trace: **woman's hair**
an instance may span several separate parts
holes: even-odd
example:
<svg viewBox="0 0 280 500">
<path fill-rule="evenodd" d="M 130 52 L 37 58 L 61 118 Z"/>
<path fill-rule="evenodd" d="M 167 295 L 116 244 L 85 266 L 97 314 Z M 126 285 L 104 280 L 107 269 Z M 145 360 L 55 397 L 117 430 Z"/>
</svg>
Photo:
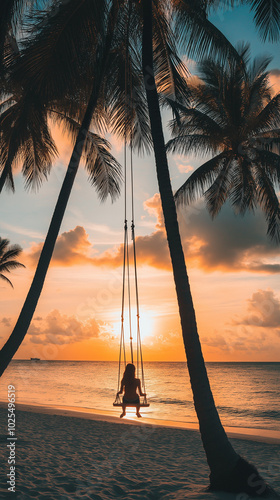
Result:
<svg viewBox="0 0 280 500">
<path fill-rule="evenodd" d="M 126 366 L 123 376 L 122 381 L 123 385 L 129 385 L 133 383 L 135 379 L 135 368 L 134 364 L 130 363 L 129 362 Z"/>
</svg>

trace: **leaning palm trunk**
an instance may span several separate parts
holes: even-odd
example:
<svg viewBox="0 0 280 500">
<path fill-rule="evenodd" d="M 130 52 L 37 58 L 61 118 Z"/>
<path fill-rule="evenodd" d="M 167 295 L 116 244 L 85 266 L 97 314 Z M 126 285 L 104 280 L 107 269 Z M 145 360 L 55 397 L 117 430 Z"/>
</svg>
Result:
<svg viewBox="0 0 280 500">
<path fill-rule="evenodd" d="M 175 283 L 185 349 L 193 394 L 195 408 L 198 418 L 202 440 L 210 470 L 210 486 L 214 489 L 219 489 L 231 491 L 242 491 L 252 493 L 264 493 L 268 488 L 255 469 L 242 459 L 234 450 L 228 439 L 219 417 L 214 401 L 209 382 L 200 344 L 195 315 L 179 230 L 174 199 L 170 179 L 157 91 L 154 76 L 153 63 L 152 28 L 152 0 L 143 0 L 143 54 L 142 65 L 147 97 L 155 157 L 157 175 L 165 224 Z"/>
<path fill-rule="evenodd" d="M 94 87 L 91 95 L 80 130 L 77 137 L 75 145 L 58 199 L 46 238 L 32 283 L 26 299 L 16 324 L 12 333 L 0 352 L 0 376 L 1 376 L 21 344 L 26 334 L 30 324 L 40 296 L 56 242 L 75 178 L 77 173 L 82 154 L 83 148 L 89 129 L 95 107 L 97 102 L 98 93 Z"/>
</svg>

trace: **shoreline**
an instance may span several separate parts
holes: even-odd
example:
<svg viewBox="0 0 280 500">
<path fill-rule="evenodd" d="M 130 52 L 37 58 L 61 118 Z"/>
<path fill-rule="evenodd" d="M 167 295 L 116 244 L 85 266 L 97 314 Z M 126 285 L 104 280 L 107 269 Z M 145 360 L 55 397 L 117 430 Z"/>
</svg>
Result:
<svg viewBox="0 0 280 500">
<path fill-rule="evenodd" d="M 15 457 L 15 493 L 23 500 L 69 500 L 77 497 L 83 500 L 110 500 L 122 498 L 124 500 L 185 500 L 236 500 L 236 494 L 208 491 L 209 479 L 209 469 L 199 432 L 192 424 L 192 428 L 178 427 L 180 423 L 136 418 L 121 419 L 110 412 L 106 414 L 89 409 L 42 406 L 20 403 L 16 404 L 16 414 L 15 437 L 11 438 L 7 435 L 7 404 L 0 403 L 0 457 L 2 465 L 0 473 L 1 485 L 0 498 L 6 498 L 9 493 L 7 481 L 11 472 L 9 458 Z M 257 467 L 262 476 L 276 491 L 280 491 L 279 461 L 280 445 L 274 443 L 258 442 L 254 439 L 235 433 L 232 440 L 235 451 Z M 8 451 L 7 441 L 13 448 Z"/>
<path fill-rule="evenodd" d="M 82 419 L 100 421 L 122 425 L 142 425 L 154 427 L 176 429 L 199 432 L 199 427 L 197 423 L 174 421 L 159 419 L 155 419 L 143 417 L 139 419 L 134 415 L 129 415 L 125 418 L 121 419 L 116 415 L 116 411 L 112 412 L 98 410 L 93 408 L 75 407 L 60 405 L 40 405 L 36 403 L 16 403 L 16 409 L 25 412 L 38 413 L 78 418 Z M 229 438 L 272 444 L 280 444 L 280 431 L 275 430 L 255 428 L 233 427 L 224 426 L 226 432 Z M 0 400 L 0 408 L 7 408 L 7 403 Z"/>
</svg>

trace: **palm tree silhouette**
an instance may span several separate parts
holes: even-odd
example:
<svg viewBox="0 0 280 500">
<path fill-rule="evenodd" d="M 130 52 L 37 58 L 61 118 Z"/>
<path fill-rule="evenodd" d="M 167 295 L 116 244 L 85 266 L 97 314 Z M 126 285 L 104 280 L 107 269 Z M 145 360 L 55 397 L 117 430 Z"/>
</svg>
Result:
<svg viewBox="0 0 280 500">
<path fill-rule="evenodd" d="M 44 27 L 45 40 L 41 47 L 40 56 L 36 58 L 36 69 L 32 79 L 37 91 L 52 95 L 55 89 L 58 99 L 63 97 L 70 86 L 79 86 L 81 64 L 85 63 L 86 68 L 94 71 L 94 79 L 88 74 L 91 87 L 84 119 L 78 135 L 73 153 L 31 288 L 15 328 L 10 338 L 0 352 L 1 372 L 2 373 L 24 337 L 37 303 L 51 257 L 53 249 L 78 167 L 85 138 L 95 108 L 104 89 L 103 82 L 110 81 L 104 77 L 109 73 L 114 45 L 114 33 L 116 27 L 127 26 L 128 16 L 121 17 L 127 6 L 131 12 L 130 21 L 131 31 L 129 35 L 135 42 L 137 56 L 142 45 L 142 68 L 145 85 L 157 173 L 179 307 L 183 336 L 194 399 L 195 407 L 199 420 L 202 439 L 211 471 L 210 482 L 213 488 L 239 492 L 254 493 L 261 483 L 263 492 L 267 493 L 268 489 L 256 470 L 250 466 L 236 454 L 228 440 L 217 413 L 210 387 L 200 345 L 192 299 L 178 226 L 175 204 L 171 186 L 165 147 L 159 103 L 158 88 L 175 97 L 179 101 L 183 99 L 186 93 L 183 79 L 176 67 L 179 60 L 166 36 L 169 32 L 170 19 L 166 1 L 143 0 L 139 2 L 113 1 L 109 12 L 107 30 L 102 22 L 97 26 L 106 3 L 86 0 L 78 5 L 76 1 L 70 0 L 66 5 L 62 5 L 58 15 L 50 17 L 50 23 Z M 174 6 L 180 9 L 179 20 L 183 36 L 187 31 L 198 34 L 197 43 L 198 50 L 204 50 L 211 35 L 211 27 L 207 21 L 204 9 L 199 3 L 192 7 L 189 2 L 173 1 Z M 215 30 L 211 45 L 226 53 L 231 52 L 225 38 Z M 57 53 L 52 50 L 58 21 L 64 25 L 65 38 L 61 37 Z M 53 78 L 49 79 L 49 69 L 53 67 L 53 57 L 58 61 L 62 54 L 61 66 L 55 65 L 64 76 L 53 86 L 57 73 L 53 72 Z M 83 51 L 89 42 L 94 56 L 88 65 Z M 257 482 L 249 481 L 253 473 Z M 94 29 L 100 36 L 91 36 Z M 139 44 L 139 33 L 142 34 L 142 44 Z M 126 38 L 127 30 L 123 30 L 122 37 Z M 201 21 L 200 27 L 195 23 Z M 188 19 L 188 23 L 181 22 Z"/>
<path fill-rule="evenodd" d="M 100 38 L 96 45 L 97 33 L 100 34 L 105 29 L 107 18 L 104 1 L 102 10 L 102 2 L 96 2 L 95 9 L 92 9 L 93 20 L 91 26 L 91 37 L 92 47 L 96 47 L 93 57 L 99 63 L 93 77 L 90 81 L 92 87 L 86 107 L 85 113 L 80 127 L 72 130 L 75 141 L 75 145 L 52 218 L 31 286 L 15 327 L 11 335 L 0 352 L 1 375 L 20 345 L 25 336 L 39 299 L 64 214 L 83 152 L 86 157 L 86 164 L 92 184 L 96 186 L 100 198 L 105 199 L 109 194 L 113 199 L 119 194 L 120 166 L 110 153 L 107 141 L 99 145 L 95 142 L 91 148 L 91 135 L 89 131 L 94 111 L 98 111 L 98 106 L 105 68 L 108 63 L 108 57 L 104 50 L 108 51 L 108 45 L 111 49 L 110 39 L 111 35 L 110 27 L 105 38 Z M 84 41 L 83 35 L 85 30 L 88 35 L 88 11 L 87 9 L 84 29 L 80 36 L 78 47 L 83 45 Z M 72 11 L 69 11 L 67 20 L 80 29 L 81 25 L 77 24 L 77 18 L 73 19 Z M 68 62 L 70 70 L 75 66 L 72 58 Z M 50 18 L 51 24 L 56 16 L 60 18 L 60 11 Z M 61 78 L 64 82 L 65 75 L 63 66 Z M 80 68 L 76 67 L 78 76 Z M 67 40 L 70 34 L 66 31 Z M 63 61 L 67 60 L 64 53 Z M 23 82 L 24 88 L 29 87 Z M 32 85 L 30 84 L 29 90 L 32 91 Z M 62 6 L 67 9 L 68 4 Z M 56 87 L 55 92 L 61 90 Z M 57 56 L 52 53 L 48 56 Z M 19 69 L 19 78 L 22 73 Z M 81 9 L 85 6 L 82 2 Z M 63 98 L 67 93 L 63 92 Z M 41 28 L 45 30 L 45 25 Z M 68 113 L 64 109 L 64 114 Z M 74 38 L 73 42 L 78 41 Z M 53 32 L 51 38 L 53 41 Z"/>
<path fill-rule="evenodd" d="M 12 283 L 5 274 L 9 273 L 13 270 L 20 267 L 26 267 L 20 263 L 16 260 L 22 251 L 22 248 L 18 245 L 10 245 L 10 240 L 6 239 L 0 237 L 0 278 L 13 287 Z"/>
<path fill-rule="evenodd" d="M 84 114 L 79 128 L 69 121 L 68 128 L 73 134 L 75 145 L 41 254 L 32 284 L 15 327 L 10 337 L 0 352 L 0 376 L 6 368 L 24 338 L 38 302 L 63 217 L 77 172 L 82 154 L 85 153 L 92 183 L 96 185 L 102 200 L 109 193 L 113 199 L 119 192 L 120 167 L 108 153 L 100 162 L 100 157 L 94 162 L 93 154 L 87 154 L 91 140 L 89 129 L 91 123 L 99 124 L 104 109 L 111 118 L 113 129 L 118 135 L 125 136 L 129 127 L 129 135 L 133 145 L 138 149 L 148 148 L 151 142 L 150 131 L 147 125 L 147 106 L 143 97 L 145 90 L 141 78 L 139 83 L 139 71 L 141 71 L 141 59 L 134 48 L 139 41 L 139 6 L 137 6 L 136 16 L 131 13 L 131 3 L 114 0 L 109 9 L 106 0 L 102 2 L 89 0 L 77 4 L 77 0 L 70 0 L 66 3 L 62 2 L 58 10 L 56 2 L 46 18 L 38 13 L 37 31 L 33 28 L 33 38 L 27 42 L 21 58 L 15 65 L 13 59 L 9 68 L 14 82 L 19 82 L 32 93 L 33 91 L 48 103 L 55 103 L 62 111 L 56 115 L 59 121 L 68 111 L 70 102 L 76 111 L 79 107 Z M 163 49 L 157 52 L 158 74 L 161 85 L 170 87 L 176 78 L 181 85 L 177 94 L 178 98 L 186 94 L 185 82 L 172 59 L 173 55 L 172 46 L 168 45 L 168 24 L 163 25 L 158 21 L 157 28 L 158 40 L 165 39 L 164 46 L 169 51 L 170 65 L 165 60 Z M 133 39 L 135 31 L 135 22 L 138 26 L 138 39 L 127 48 L 127 35 Z M 129 82 L 124 81 L 128 68 L 130 76 Z"/>
<path fill-rule="evenodd" d="M 280 218 L 279 201 L 274 187 L 280 185 L 280 158 L 279 154 L 280 134 L 280 94 L 272 95 L 267 67 L 271 59 L 267 57 L 255 59 L 250 65 L 249 46 L 239 48 L 244 64 L 240 65 L 232 61 L 223 66 L 217 62 L 209 59 L 202 62 L 199 67 L 202 81 L 192 88 L 192 105 L 187 107 L 177 105 L 178 117 L 173 123 L 173 133 L 177 135 L 167 143 L 167 149 L 184 154 L 190 152 L 216 155 L 198 168 L 194 172 L 178 190 L 175 195 L 177 202 L 189 204 L 200 196 L 204 196 L 210 214 L 214 217 L 218 214 L 226 200 L 230 200 L 235 211 L 243 215 L 248 210 L 253 211 L 258 205 L 263 210 L 268 224 L 268 234 L 278 242 L 280 238 Z"/>
</svg>

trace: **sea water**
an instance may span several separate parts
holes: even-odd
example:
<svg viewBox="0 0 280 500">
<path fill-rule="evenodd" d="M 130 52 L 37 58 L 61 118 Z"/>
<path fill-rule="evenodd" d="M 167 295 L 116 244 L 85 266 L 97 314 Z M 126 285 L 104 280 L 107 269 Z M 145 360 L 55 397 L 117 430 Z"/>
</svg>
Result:
<svg viewBox="0 0 280 500">
<path fill-rule="evenodd" d="M 27 403 L 87 408 L 110 412 L 117 416 L 120 410 L 112 406 L 117 391 L 118 369 L 118 362 L 72 361 L 49 361 L 13 360 L 1 378 L 0 401 L 7 401 L 7 386 L 12 383 L 16 388 L 17 402 Z M 214 398 L 223 424 L 230 426 L 280 430 L 280 392 L 279 385 L 280 363 L 212 362 L 206 365 Z M 150 407 L 142 410 L 142 415 L 150 418 L 197 423 L 186 362 L 145 362 L 145 386 Z"/>
</svg>

